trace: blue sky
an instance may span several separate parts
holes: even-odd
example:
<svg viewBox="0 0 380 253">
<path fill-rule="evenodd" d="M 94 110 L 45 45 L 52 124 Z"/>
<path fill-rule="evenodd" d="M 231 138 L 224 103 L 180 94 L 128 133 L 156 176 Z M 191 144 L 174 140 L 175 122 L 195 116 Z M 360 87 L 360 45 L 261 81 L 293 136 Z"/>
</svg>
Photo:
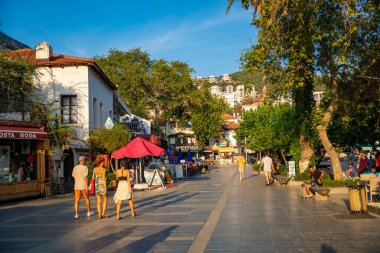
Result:
<svg viewBox="0 0 380 253">
<path fill-rule="evenodd" d="M 87 1 L 80 0 L 28 1 L 0 0 L 0 30 L 10 36 L 34 48 L 40 41 L 45 41 L 52 45 L 55 53 L 86 57 L 92 57 L 98 55 L 105 55 L 110 48 L 127 50 L 137 46 L 150 53 L 152 59 L 163 58 L 170 61 L 177 60 L 187 62 L 196 72 L 192 75 L 206 77 L 212 75 L 218 76 L 227 73 L 231 73 L 239 70 L 240 64 L 239 59 L 242 51 L 256 41 L 256 31 L 251 25 L 251 14 L 244 10 L 236 3 L 226 16 L 227 0 L 158 0 L 136 1 L 129 0 L 121 1 L 115 0 L 101 1 L 97 0 Z"/>
</svg>

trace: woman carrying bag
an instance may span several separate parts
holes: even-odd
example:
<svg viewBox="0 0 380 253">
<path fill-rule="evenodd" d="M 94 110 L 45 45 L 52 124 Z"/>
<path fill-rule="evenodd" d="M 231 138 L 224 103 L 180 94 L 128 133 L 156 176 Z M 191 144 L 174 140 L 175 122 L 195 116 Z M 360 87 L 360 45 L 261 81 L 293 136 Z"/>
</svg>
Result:
<svg viewBox="0 0 380 253">
<path fill-rule="evenodd" d="M 98 218 L 100 219 L 105 218 L 107 217 L 106 213 L 108 198 L 107 194 L 106 179 L 106 170 L 103 166 L 105 160 L 104 157 L 98 157 L 96 161 L 97 166 L 94 169 L 95 189 L 95 190 L 97 201 Z M 103 195 L 103 204 L 101 209 L 101 199 Z"/>
<path fill-rule="evenodd" d="M 131 176 L 130 170 L 126 167 L 129 167 L 126 159 L 122 159 L 120 162 L 121 169 L 116 170 L 116 180 L 118 180 L 117 190 L 116 191 L 114 196 L 114 200 L 117 206 L 116 209 L 117 216 L 117 220 L 122 219 L 120 218 L 120 214 L 121 204 L 122 200 L 128 200 L 131 212 L 131 216 L 135 218 L 136 214 L 134 210 L 134 206 L 132 197 Z"/>
</svg>

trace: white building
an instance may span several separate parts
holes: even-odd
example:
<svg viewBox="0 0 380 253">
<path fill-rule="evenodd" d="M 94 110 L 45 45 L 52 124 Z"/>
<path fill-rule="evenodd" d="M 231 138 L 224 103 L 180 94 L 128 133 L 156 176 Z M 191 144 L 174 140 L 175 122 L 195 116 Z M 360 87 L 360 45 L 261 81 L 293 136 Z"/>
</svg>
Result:
<svg viewBox="0 0 380 253">
<path fill-rule="evenodd" d="M 232 80 L 229 74 L 223 74 L 222 79 L 223 82 L 231 81 Z"/>
<path fill-rule="evenodd" d="M 245 96 L 245 94 L 244 85 L 239 85 L 236 87 L 235 96 L 235 97 L 238 103 L 242 102 L 241 101 Z"/>
<path fill-rule="evenodd" d="M 225 100 L 230 106 L 231 107 L 233 108 L 235 105 L 235 98 L 234 93 L 223 93 L 223 97 Z"/>
<path fill-rule="evenodd" d="M 227 87 L 226 85 L 226 93 L 233 93 L 234 91 L 234 87 L 232 85 L 228 85 Z"/>
<path fill-rule="evenodd" d="M 53 114 L 62 115 L 62 123 L 68 125 L 72 129 L 73 137 L 70 150 L 66 150 L 65 158 L 64 173 L 65 180 L 71 180 L 71 172 L 74 164 L 77 164 L 79 155 L 88 155 L 89 150 L 85 142 L 88 137 L 91 130 L 104 125 L 108 117 L 114 118 L 114 105 L 121 106 L 121 112 L 126 110 L 120 101 L 114 101 L 114 96 L 118 99 L 115 95 L 117 88 L 95 62 L 93 59 L 57 54 L 53 54 L 53 49 L 47 42 L 42 42 L 36 46 L 36 50 L 30 49 L 24 49 L 13 51 L 13 55 L 22 57 L 31 63 L 37 66 L 37 76 L 35 80 L 34 90 L 42 103 L 46 104 L 53 103 L 58 109 Z M 62 160 L 59 155 L 53 159 Z"/>
<path fill-rule="evenodd" d="M 221 95 L 221 91 L 219 86 L 215 85 L 210 87 L 210 92 L 212 95 L 219 96 Z"/>
<path fill-rule="evenodd" d="M 213 76 L 209 76 L 209 82 L 212 83 L 217 83 L 218 82 L 218 78 L 212 75 Z"/>
</svg>

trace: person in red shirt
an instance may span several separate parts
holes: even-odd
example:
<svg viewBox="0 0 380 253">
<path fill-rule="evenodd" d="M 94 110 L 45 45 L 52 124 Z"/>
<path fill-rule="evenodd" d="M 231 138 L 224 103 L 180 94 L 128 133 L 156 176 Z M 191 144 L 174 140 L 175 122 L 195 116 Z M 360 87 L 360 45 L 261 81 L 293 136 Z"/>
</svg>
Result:
<svg viewBox="0 0 380 253">
<path fill-rule="evenodd" d="M 380 152 L 378 149 L 375 154 L 375 164 L 377 174 L 379 171 L 380 173 Z"/>
</svg>

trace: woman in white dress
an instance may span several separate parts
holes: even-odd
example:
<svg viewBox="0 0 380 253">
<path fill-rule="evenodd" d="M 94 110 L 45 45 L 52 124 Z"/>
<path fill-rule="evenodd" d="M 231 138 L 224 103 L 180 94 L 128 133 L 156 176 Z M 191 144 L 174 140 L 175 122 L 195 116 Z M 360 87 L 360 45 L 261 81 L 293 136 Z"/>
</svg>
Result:
<svg viewBox="0 0 380 253">
<path fill-rule="evenodd" d="M 134 210 L 134 206 L 132 196 L 131 179 L 131 175 L 130 170 L 126 167 L 128 167 L 128 163 L 126 159 L 122 159 L 120 162 L 121 169 L 116 170 L 116 180 L 118 180 L 118 184 L 117 189 L 114 196 L 114 200 L 117 206 L 116 209 L 117 216 L 117 220 L 122 219 L 120 218 L 120 214 L 121 204 L 122 200 L 128 200 L 132 216 L 133 217 L 137 216 Z"/>
</svg>

